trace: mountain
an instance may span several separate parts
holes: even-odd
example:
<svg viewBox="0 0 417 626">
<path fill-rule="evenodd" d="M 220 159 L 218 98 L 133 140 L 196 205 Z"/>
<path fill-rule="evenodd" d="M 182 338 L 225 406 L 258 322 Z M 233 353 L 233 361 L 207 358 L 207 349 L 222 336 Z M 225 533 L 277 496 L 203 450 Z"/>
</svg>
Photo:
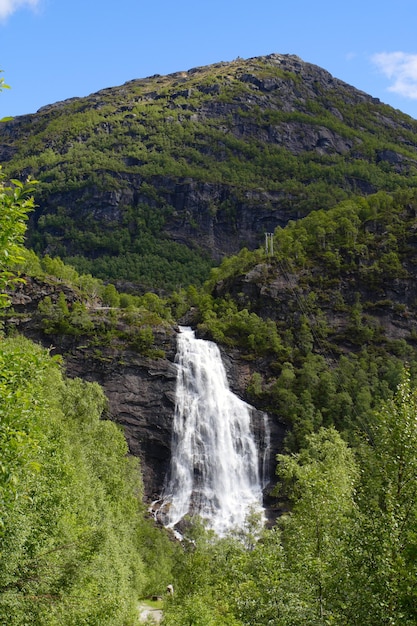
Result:
<svg viewBox="0 0 417 626">
<path fill-rule="evenodd" d="M 39 252 L 63 257 L 81 270 L 132 289 L 169 289 L 204 281 L 212 265 L 245 246 L 252 250 L 262 242 L 265 233 L 318 209 L 329 209 L 347 198 L 417 186 L 417 121 L 331 76 L 328 72 L 291 55 L 272 55 L 200 67 L 166 76 L 155 75 L 101 91 L 84 98 L 75 98 L 42 108 L 36 114 L 18 117 L 0 126 L 0 159 L 8 176 L 19 178 L 31 175 L 38 179 L 37 206 L 30 220 L 29 245 Z"/>
<path fill-rule="evenodd" d="M 61 255 L 107 280 L 81 274 L 58 258 L 17 249 L 24 230 L 24 186 L 16 182 L 2 194 L 3 256 L 0 278 L 8 290 L 0 302 L 2 495 L 6 508 L 2 527 L 1 608 L 5 623 L 100 623 L 133 623 L 137 615 L 137 595 L 159 592 L 175 583 L 175 603 L 170 596 L 163 609 L 166 624 L 323 624 L 416 624 L 415 568 L 417 504 L 416 472 L 417 350 L 417 211 L 415 122 L 294 57 L 273 55 L 138 81 L 85 98 L 54 105 L 1 127 L 1 154 L 10 177 L 33 173 L 40 180 L 36 211 L 31 216 L 30 243 L 39 250 Z M 264 411 L 270 426 L 270 483 L 263 491 L 270 525 L 257 541 L 256 515 L 237 534 L 218 541 L 198 525 L 183 523 L 186 540 L 180 547 L 143 518 L 141 479 L 148 505 L 160 497 L 171 455 L 176 390 L 177 324 L 192 325 L 199 337 L 214 339 L 219 346 L 231 389 L 258 410 L 251 417 L 254 432 L 266 444 Z M 127 457 L 127 447 L 107 418 L 122 426 L 130 453 L 140 458 L 140 465 Z M 137 293 L 119 293 L 110 279 Z M 202 478 L 202 462 L 194 462 L 194 474 Z M 42 344 L 49 354 L 20 335 Z"/>
<path fill-rule="evenodd" d="M 288 450 L 300 449 L 307 435 L 322 425 L 335 425 L 349 437 L 376 404 L 394 391 L 405 361 L 417 372 L 414 289 L 417 273 L 415 254 L 417 129 L 415 121 L 330 76 L 327 72 L 292 56 L 272 55 L 135 81 L 85 98 L 58 103 L 0 126 L 1 153 L 7 173 L 18 178 L 30 174 L 39 178 L 38 205 L 31 218 L 29 241 L 36 249 L 71 260 L 77 267 L 133 290 L 169 290 L 179 285 L 193 287 L 168 299 L 130 298 L 106 297 L 97 304 L 98 285 L 84 280 L 93 299 L 79 292 L 80 276 L 73 280 L 77 288 L 66 286 L 64 274 L 56 281 L 29 281 L 16 296 L 5 324 L 63 353 L 68 374 L 99 382 L 105 388 L 111 417 L 123 425 L 132 452 L 142 458 L 146 494 L 150 498 L 159 493 L 169 458 L 173 401 L 176 322 L 187 312 L 186 322 L 221 345 L 232 388 L 240 396 L 272 417 L 272 453 L 282 452 L 284 433 Z M 194 287 L 207 277 L 211 264 L 224 258 L 202 291 Z M 274 228 L 274 251 L 256 248 Z M 44 259 L 47 274 L 60 265 Z"/>
</svg>

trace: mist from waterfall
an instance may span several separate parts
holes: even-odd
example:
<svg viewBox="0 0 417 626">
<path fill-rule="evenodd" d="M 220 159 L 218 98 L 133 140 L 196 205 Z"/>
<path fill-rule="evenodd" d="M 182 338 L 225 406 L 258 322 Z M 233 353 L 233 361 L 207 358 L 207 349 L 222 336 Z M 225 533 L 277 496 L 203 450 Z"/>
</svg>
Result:
<svg viewBox="0 0 417 626">
<path fill-rule="evenodd" d="M 165 485 L 160 513 L 166 526 L 173 527 L 187 514 L 200 516 L 221 537 L 234 528 L 243 528 L 248 514 L 252 511 L 262 512 L 262 490 L 266 480 L 265 474 L 269 461 L 269 435 L 266 415 L 263 420 L 264 435 L 261 442 L 256 442 L 253 431 L 252 416 L 254 409 L 230 391 L 219 349 L 214 343 L 196 338 L 191 328 L 181 328 L 178 336 L 176 402 L 173 430 L 171 466 Z"/>
</svg>

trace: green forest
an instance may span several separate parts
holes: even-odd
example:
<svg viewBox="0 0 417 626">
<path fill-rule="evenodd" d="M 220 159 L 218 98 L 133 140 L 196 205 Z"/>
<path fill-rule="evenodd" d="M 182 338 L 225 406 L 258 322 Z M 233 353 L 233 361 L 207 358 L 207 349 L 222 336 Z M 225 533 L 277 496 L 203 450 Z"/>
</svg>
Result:
<svg viewBox="0 0 417 626">
<path fill-rule="evenodd" d="M 232 342 L 254 356 L 269 357 L 276 377 L 253 376 L 250 392 L 272 408 L 286 402 L 290 426 L 286 452 L 277 458 L 278 487 L 275 494 L 284 511 L 273 528 L 261 529 L 256 517 L 234 535 L 220 540 L 195 522 L 180 545 L 148 519 L 143 504 L 139 462 L 127 456 L 126 442 L 115 424 L 103 418 L 107 401 L 98 385 L 65 378 L 59 358 L 19 335 L 1 339 L 1 570 L 0 623 L 11 625 L 96 624 L 138 624 L 138 598 L 164 593 L 166 584 L 175 581 L 175 596 L 164 603 L 164 625 L 339 624 L 412 624 L 416 623 L 417 396 L 412 346 L 391 357 L 381 341 L 371 355 L 363 348 L 339 361 L 338 369 L 330 368 L 323 356 L 312 351 L 317 334 L 304 319 L 304 338 L 295 346 L 272 319 L 265 320 L 229 297 L 213 297 L 214 288 L 262 261 L 278 262 L 281 254 L 293 265 L 319 262 L 308 256 L 311 234 L 321 225 L 328 253 L 337 248 L 353 264 L 354 247 L 362 248 L 361 221 L 350 214 L 349 227 L 331 219 L 342 209 L 309 218 L 275 233 L 280 244 L 276 259 L 266 259 L 263 249 L 225 260 L 201 290 L 191 289 L 163 301 L 154 294 L 138 297 L 124 295 L 50 257 L 42 261 L 21 247 L 33 188 L 15 182 L 1 189 L 2 226 L 1 275 L 3 290 L 19 277 L 13 267 L 32 267 L 32 273 L 57 274 L 90 294 L 98 289 L 121 312 L 134 310 L 147 327 L 169 322 L 188 305 L 198 305 L 201 326 L 219 341 Z M 57 324 L 53 332 L 95 334 L 101 330 L 73 308 L 70 314 L 63 298 L 55 307 L 44 302 L 41 313 L 46 325 Z M 294 236 L 304 247 L 287 254 L 286 241 Z M 374 199 L 355 207 L 367 216 Z M 402 212 L 400 199 L 383 199 Z M 400 220 L 394 220 L 401 240 L 405 226 Z M 152 337 L 138 349 L 151 349 Z M 321 291 L 313 299 L 316 314 Z"/>
<path fill-rule="evenodd" d="M 85 141 L 68 145 L 96 124 L 104 125 L 110 103 L 102 92 L 97 110 L 85 115 L 78 100 L 65 130 L 58 115 L 51 149 L 44 148 L 52 128 L 21 144 L 13 168 L 27 176 L 10 178 L 11 166 L 0 177 L 0 626 L 137 626 L 154 622 L 141 620 L 139 606 L 154 596 L 163 612 L 162 626 L 409 626 L 417 624 L 417 322 L 415 288 L 417 269 L 417 196 L 414 171 L 392 173 L 380 162 L 367 166 L 361 158 L 374 149 L 365 134 L 355 159 L 338 159 L 310 154 L 298 159 L 279 148 L 264 152 L 255 142 L 240 142 L 231 134 L 220 142 L 214 120 L 205 136 L 187 108 L 209 100 L 215 81 L 201 70 L 189 95 L 174 95 L 172 79 L 160 78 L 159 95 L 140 142 L 129 145 L 130 123 L 122 109 L 111 133 L 93 134 Z M 274 461 L 276 484 L 271 495 L 279 514 L 273 524 L 264 525 L 255 513 L 228 537 L 218 538 L 198 519 L 187 520 L 182 541 L 156 523 L 146 508 L 140 460 L 130 456 L 124 432 L 110 417 L 105 393 L 99 384 L 65 376 L 65 355 L 54 352 L 53 343 L 81 347 L 97 362 L 105 364 L 109 352 L 120 354 L 126 347 L 141 357 L 158 361 L 166 356 L 155 338 L 160 330 L 174 328 L 185 316 L 200 333 L 243 359 L 250 373 L 244 396 L 286 428 L 283 449 Z M 75 189 L 84 185 L 80 162 L 101 185 L 106 168 L 121 174 L 121 145 L 129 146 L 124 168 L 140 168 L 144 178 L 180 168 L 181 174 L 230 180 L 236 187 L 258 185 L 268 168 L 287 167 L 286 180 L 264 180 L 264 185 L 290 190 L 303 217 L 274 230 L 272 248 L 243 249 L 217 264 L 203 251 L 160 238 L 160 229 L 173 210 L 157 195 L 152 203 L 124 208 L 120 230 L 111 222 L 103 231 L 72 218 L 64 209 L 39 216 L 39 230 L 26 230 L 38 204 L 64 180 Z M 14 292 L 33 281 L 45 286 L 45 294 L 30 316 L 49 349 L 22 335 L 19 324 L 27 316 L 10 306 Z M 221 98 L 228 105 L 247 91 L 246 82 L 220 66 Z M 324 114 L 344 137 L 355 134 L 347 108 L 342 122 L 318 109 L 313 101 L 305 105 L 318 124 Z M 368 196 L 331 182 L 347 175 L 364 177 L 375 189 Z M 138 98 L 127 113 L 141 117 L 147 83 L 124 88 Z M 116 279 L 135 280 L 140 273 L 141 290 L 119 291 Z M 269 111 L 270 117 L 304 119 L 304 111 Z M 370 126 L 369 118 L 359 106 L 354 123 Z M 181 127 L 166 119 L 168 108 L 173 119 L 182 114 L 188 121 Z M 72 240 L 80 254 L 70 255 L 65 240 Z M 180 150 L 170 134 L 184 134 Z M 156 190 L 145 181 L 144 193 L 155 197 Z M 93 260 L 86 252 L 92 249 L 104 252 Z M 46 287 L 58 288 L 59 296 L 52 299 Z M 394 133 L 383 138 L 386 147 L 394 141 Z M 295 83 L 299 78 L 276 74 Z M 325 170 L 314 169 L 319 159 Z M 171 583 L 175 594 L 165 594 Z"/>
<path fill-rule="evenodd" d="M 149 521 L 142 502 L 143 490 L 139 462 L 127 454 L 127 445 L 123 434 L 117 425 L 105 419 L 106 399 L 99 385 L 66 378 L 62 372 L 62 359 L 21 336 L 1 337 L 0 344 L 0 447 L 1 451 L 0 478 L 1 517 L 0 522 L 0 623 L 5 625 L 112 624 L 116 626 L 138 623 L 137 598 L 153 593 L 160 593 L 170 579 L 169 555 L 173 550 L 172 542 Z M 5 290 L 18 279 L 9 269 L 22 261 L 22 245 L 28 211 L 33 207 L 32 188 L 17 181 L 7 186 L 3 181 L 0 188 L 1 266 L 2 308 L 8 306 Z"/>
</svg>

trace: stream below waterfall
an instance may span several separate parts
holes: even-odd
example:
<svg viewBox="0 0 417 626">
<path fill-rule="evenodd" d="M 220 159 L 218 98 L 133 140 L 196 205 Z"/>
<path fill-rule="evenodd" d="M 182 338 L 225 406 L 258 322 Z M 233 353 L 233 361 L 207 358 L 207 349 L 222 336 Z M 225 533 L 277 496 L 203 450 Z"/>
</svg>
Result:
<svg viewBox="0 0 417 626">
<path fill-rule="evenodd" d="M 198 515 L 221 537 L 235 528 L 243 528 L 248 515 L 252 512 L 262 512 L 262 491 L 268 479 L 269 451 L 269 433 L 267 416 L 262 414 L 262 429 L 257 428 L 258 436 L 254 434 L 254 408 L 243 401 L 230 390 L 218 345 L 214 343 L 196 338 L 193 329 L 181 327 L 178 335 L 176 401 L 172 438 L 171 460 L 170 469 L 166 479 L 158 514 L 164 525 L 173 528 L 187 515 Z"/>
</svg>

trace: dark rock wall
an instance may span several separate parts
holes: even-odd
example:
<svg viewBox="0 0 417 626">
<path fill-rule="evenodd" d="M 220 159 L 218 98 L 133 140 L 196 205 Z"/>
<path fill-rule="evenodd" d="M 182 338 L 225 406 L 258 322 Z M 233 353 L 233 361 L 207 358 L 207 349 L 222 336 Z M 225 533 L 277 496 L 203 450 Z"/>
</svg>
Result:
<svg viewBox="0 0 417 626">
<path fill-rule="evenodd" d="M 60 282 L 44 283 L 35 279 L 28 279 L 26 283 L 18 286 L 13 296 L 13 313 L 6 322 L 6 328 L 12 327 L 33 340 L 51 349 L 52 353 L 63 354 L 65 373 L 71 377 L 79 377 L 86 381 L 100 383 L 108 400 L 108 411 L 106 417 L 120 424 L 124 432 L 131 453 L 140 458 L 146 498 L 150 502 L 160 497 L 171 456 L 172 424 L 175 406 L 176 368 L 175 364 L 177 327 L 154 328 L 155 348 L 165 353 L 164 358 L 149 358 L 123 346 L 100 346 L 99 350 L 89 346 L 86 337 L 51 335 L 45 335 L 40 329 L 40 321 L 36 313 L 39 301 L 49 295 L 54 302 L 63 290 L 69 303 L 76 299 L 74 293 Z M 251 375 L 251 370 L 247 363 L 240 359 L 238 351 L 231 351 L 228 355 L 224 350 L 222 354 L 231 390 L 245 400 L 246 387 Z M 275 455 L 282 449 L 283 429 L 280 425 L 270 422 L 271 436 L 270 463 L 272 479 Z M 265 439 L 264 419 L 262 411 L 254 411 L 253 417 L 255 434 L 263 447 Z"/>
<path fill-rule="evenodd" d="M 77 376 L 91 382 L 98 382 L 102 387 L 108 400 L 108 417 L 122 426 L 130 452 L 141 459 L 145 493 L 148 500 L 156 499 L 160 495 L 170 459 L 172 423 L 175 405 L 176 368 L 173 362 L 175 355 L 175 331 L 160 334 L 157 340 L 159 345 L 163 345 L 168 348 L 166 358 L 154 360 L 126 351 L 111 355 L 103 353 L 100 360 L 92 359 L 86 354 L 80 357 L 79 351 L 67 355 L 65 361 L 66 372 L 71 377 Z"/>
</svg>

